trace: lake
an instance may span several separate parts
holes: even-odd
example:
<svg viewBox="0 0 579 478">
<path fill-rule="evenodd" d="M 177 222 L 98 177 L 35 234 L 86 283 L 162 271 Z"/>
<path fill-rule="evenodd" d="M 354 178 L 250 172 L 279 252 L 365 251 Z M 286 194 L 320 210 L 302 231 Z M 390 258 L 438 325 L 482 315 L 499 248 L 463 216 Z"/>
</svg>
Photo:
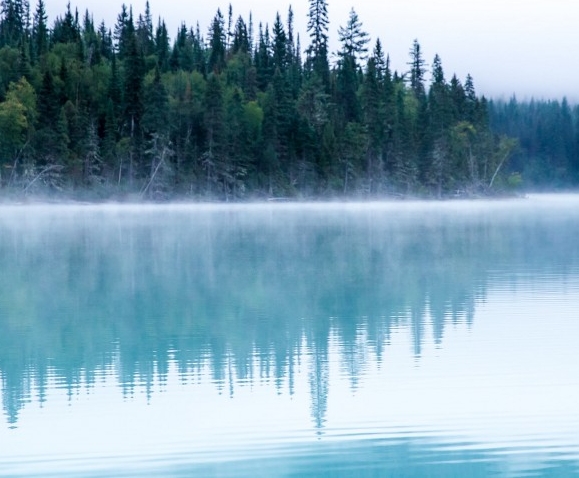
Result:
<svg viewBox="0 0 579 478">
<path fill-rule="evenodd" d="M 478 201 L 232 205 L 0 205 L 0 390 L 3 414 L 0 424 L 0 476 L 202 476 L 206 477 L 571 476 L 579 473 L 579 195 L 535 195 L 522 199 Z"/>
</svg>

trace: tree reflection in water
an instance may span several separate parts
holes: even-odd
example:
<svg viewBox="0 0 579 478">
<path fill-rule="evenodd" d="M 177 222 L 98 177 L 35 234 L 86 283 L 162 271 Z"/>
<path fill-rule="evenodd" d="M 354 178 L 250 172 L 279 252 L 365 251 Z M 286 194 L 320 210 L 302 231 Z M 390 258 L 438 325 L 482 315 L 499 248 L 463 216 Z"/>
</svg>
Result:
<svg viewBox="0 0 579 478">
<path fill-rule="evenodd" d="M 312 414 L 316 429 L 323 430 L 329 390 L 329 348 L 332 335 L 340 345 L 342 367 L 355 389 L 370 357 L 379 362 L 395 328 L 411 333 L 414 354 L 419 360 L 425 340 L 442 347 L 448 323 L 472 326 L 476 305 L 485 299 L 488 289 L 503 281 L 515 283 L 520 274 L 536 275 L 554 273 L 563 276 L 577 274 L 579 225 L 576 214 L 538 214 L 530 208 L 494 205 L 456 206 L 441 203 L 434 205 L 300 206 L 142 207 L 17 207 L 0 209 L 0 369 L 3 407 L 9 425 L 16 425 L 20 409 L 33 400 L 44 404 L 50 378 L 66 386 L 70 394 L 81 387 L 92 388 L 98 374 L 114 373 L 123 394 L 129 396 L 143 385 L 150 400 L 166 379 L 172 362 L 184 379 L 201 375 L 209 367 L 212 380 L 220 391 L 234 396 L 236 385 L 265 379 L 281 393 L 294 393 L 296 367 L 305 356 L 311 357 L 309 375 Z"/>
</svg>

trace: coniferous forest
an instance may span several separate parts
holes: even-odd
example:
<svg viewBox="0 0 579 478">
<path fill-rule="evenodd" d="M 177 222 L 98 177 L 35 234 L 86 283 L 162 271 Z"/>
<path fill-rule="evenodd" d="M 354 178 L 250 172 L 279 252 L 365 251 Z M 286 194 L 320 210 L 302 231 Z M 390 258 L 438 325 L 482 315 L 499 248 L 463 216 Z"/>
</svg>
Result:
<svg viewBox="0 0 579 478">
<path fill-rule="evenodd" d="M 269 198 L 390 197 L 410 195 L 424 197 L 472 196 L 509 192 L 521 187 L 571 187 L 579 183 L 579 110 L 565 101 L 493 102 L 477 95 L 471 76 L 462 79 L 445 74 L 439 55 L 427 63 L 417 40 L 409 46 L 408 71 L 392 71 L 388 56 L 379 39 L 371 40 L 353 8 L 346 24 L 330 33 L 327 0 L 309 0 L 306 39 L 295 34 L 292 9 L 266 23 L 235 15 L 231 5 L 227 12 L 217 11 L 207 31 L 182 23 L 173 39 L 162 18 L 154 21 L 149 3 L 141 14 L 122 4 L 115 25 L 95 24 L 89 11 L 82 14 L 70 7 L 49 26 L 43 0 L 32 6 L 25 0 L 2 0 L 0 22 L 0 189 L 3 196 L 58 195 L 96 199 L 123 198 L 159 200 L 177 198 L 228 200 Z M 329 51 L 329 37 L 336 32 L 340 44 L 336 55 Z"/>
</svg>

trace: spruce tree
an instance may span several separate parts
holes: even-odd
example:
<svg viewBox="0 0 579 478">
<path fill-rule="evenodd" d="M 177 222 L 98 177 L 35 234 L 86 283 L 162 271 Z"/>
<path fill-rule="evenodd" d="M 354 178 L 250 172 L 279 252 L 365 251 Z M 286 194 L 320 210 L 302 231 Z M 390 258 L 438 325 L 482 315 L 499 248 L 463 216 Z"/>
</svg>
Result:
<svg viewBox="0 0 579 478">
<path fill-rule="evenodd" d="M 0 21 L 0 47 L 5 46 L 17 47 L 18 45 L 23 43 L 26 39 L 28 24 L 27 18 L 29 6 L 27 0 L 2 0 L 0 3 L 0 13 L 2 18 Z"/>
<path fill-rule="evenodd" d="M 32 29 L 31 50 L 31 54 L 34 60 L 41 58 L 48 50 L 48 36 L 47 17 L 44 0 L 39 0 L 34 15 Z"/>
<path fill-rule="evenodd" d="M 126 54 L 128 46 L 128 34 L 129 13 L 125 4 L 123 3 L 121 6 L 121 11 L 117 17 L 117 21 L 114 27 L 114 32 L 113 37 L 115 44 L 115 50 L 118 56 L 118 60 L 123 60 Z M 132 17 L 131 22 L 132 24 Z"/>
<path fill-rule="evenodd" d="M 328 15 L 328 7 L 327 0 L 310 0 L 309 5 L 307 30 L 309 34 L 311 43 L 307 50 L 307 58 L 306 62 L 308 71 L 319 76 L 327 90 L 329 90 L 330 76 L 328 56 L 328 26 L 329 22 Z"/>
<path fill-rule="evenodd" d="M 155 50 L 155 45 L 153 31 L 152 15 L 151 15 L 149 1 L 147 0 L 145 6 L 145 11 L 144 16 L 139 15 L 136 30 L 138 45 L 145 57 L 152 55 Z"/>
<path fill-rule="evenodd" d="M 354 9 L 352 9 L 346 26 L 339 29 L 339 39 L 341 43 L 341 48 L 339 52 L 340 61 L 338 66 L 337 91 L 338 104 L 340 105 L 345 123 L 359 120 L 360 114 L 360 108 L 358 100 L 359 77 L 358 72 L 359 68 L 358 61 L 367 53 L 368 34 L 362 30 L 362 25 Z"/>
<path fill-rule="evenodd" d="M 231 51 L 233 55 L 240 53 L 248 54 L 250 51 L 250 44 L 249 40 L 247 27 L 242 17 L 241 16 L 236 20 L 233 36 Z"/>
<path fill-rule="evenodd" d="M 352 8 L 349 14 L 349 18 L 345 27 L 340 27 L 338 31 L 339 39 L 342 46 L 338 54 L 342 58 L 349 57 L 353 58 L 355 66 L 358 67 L 359 61 L 365 59 L 365 55 L 367 52 L 367 44 L 369 40 L 368 34 L 363 29 L 362 24 L 355 10 Z"/>
<path fill-rule="evenodd" d="M 168 71 L 169 67 L 169 59 L 170 55 L 169 38 L 165 22 L 159 18 L 158 23 L 155 34 L 155 52 L 157 56 L 157 63 L 162 73 Z"/>
<path fill-rule="evenodd" d="M 379 40 L 377 40 L 373 54 L 368 61 L 362 89 L 362 109 L 363 123 L 368 135 L 368 145 L 366 171 L 370 192 L 375 192 L 379 187 L 383 170 L 385 134 L 386 126 L 384 82 L 383 64 L 384 60 Z"/>
<path fill-rule="evenodd" d="M 430 87 L 428 98 L 428 127 L 425 140 L 430 151 L 431 159 L 428 176 L 428 181 L 435 186 L 437 197 L 441 197 L 444 188 L 449 179 L 449 140 L 448 133 L 452 116 L 449 106 L 449 95 L 440 58 L 437 54 L 433 60 L 432 69 L 432 83 Z"/>
<path fill-rule="evenodd" d="M 100 53 L 101 56 L 109 60 L 112 58 L 114 51 L 112 34 L 110 30 L 107 29 L 105 24 L 103 20 L 99 26 L 98 30 L 98 34 Z"/>
<path fill-rule="evenodd" d="M 269 36 L 269 29 L 267 24 L 264 31 L 260 22 L 259 29 L 259 33 L 258 44 L 254 56 L 254 61 L 256 72 L 257 87 L 262 91 L 266 91 L 267 88 L 271 80 L 274 71 L 272 66 L 273 60 L 271 56 L 271 48 Z"/>
<path fill-rule="evenodd" d="M 415 38 L 410 53 L 410 60 L 409 64 L 410 68 L 409 75 L 409 84 L 416 97 L 420 100 L 425 96 L 424 76 L 426 71 L 426 64 L 422 56 L 421 46 Z"/>
<path fill-rule="evenodd" d="M 224 20 L 223 16 L 219 8 L 211 24 L 209 31 L 209 48 L 208 71 L 218 74 L 222 71 L 225 65 L 226 49 L 226 36 Z"/>
<path fill-rule="evenodd" d="M 143 111 L 143 94 L 144 62 L 141 51 L 139 50 L 132 15 L 130 15 L 125 25 L 124 40 L 124 75 L 122 85 L 123 112 L 122 121 L 123 130 L 125 135 L 130 138 L 129 165 L 129 182 L 133 181 L 134 177 L 140 173 L 142 150 L 142 138 L 141 123 Z"/>
<path fill-rule="evenodd" d="M 52 29 L 51 41 L 53 44 L 60 43 L 80 43 L 81 39 L 80 28 L 78 21 L 77 15 L 73 15 L 70 7 L 70 3 L 68 3 L 66 12 L 63 18 L 57 18 Z"/>
<path fill-rule="evenodd" d="M 272 32 L 273 36 L 272 49 L 272 66 L 274 70 L 277 68 L 283 73 L 285 72 L 287 66 L 288 56 L 288 46 L 286 33 L 279 13 L 277 13 Z"/>
</svg>

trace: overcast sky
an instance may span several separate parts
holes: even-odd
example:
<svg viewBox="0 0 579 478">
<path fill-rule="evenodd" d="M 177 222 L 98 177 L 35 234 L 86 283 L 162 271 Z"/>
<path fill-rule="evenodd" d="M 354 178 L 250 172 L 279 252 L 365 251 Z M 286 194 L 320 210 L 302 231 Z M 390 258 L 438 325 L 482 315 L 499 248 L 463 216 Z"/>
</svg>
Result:
<svg viewBox="0 0 579 478">
<path fill-rule="evenodd" d="M 447 80 L 455 73 L 463 81 L 468 72 L 473 76 L 477 92 L 491 98 L 516 96 L 520 99 L 536 98 L 560 99 L 564 96 L 575 102 L 579 101 L 577 53 L 579 49 L 579 17 L 571 2 L 560 0 L 492 0 L 459 2 L 455 0 L 389 0 L 385 2 L 374 0 L 329 0 L 330 38 L 332 52 L 338 49 L 337 34 L 338 27 L 345 25 L 350 10 L 354 4 L 364 28 L 371 36 L 373 45 L 377 37 L 381 39 L 385 52 L 390 53 L 392 67 L 402 73 L 407 70 L 408 52 L 414 39 L 418 39 L 429 66 L 436 52 L 440 55 Z M 278 9 L 285 21 L 290 3 L 294 11 L 296 29 L 300 34 L 303 48 L 309 44 L 305 29 L 309 0 L 296 0 L 286 3 L 269 0 L 245 0 L 193 2 L 187 3 L 180 0 L 149 0 L 155 20 L 159 15 L 165 19 L 172 39 L 182 20 L 190 27 L 199 22 L 203 34 L 219 7 L 226 18 L 229 2 L 233 7 L 234 18 L 241 15 L 247 20 L 251 10 L 257 31 L 258 22 L 273 24 Z M 102 19 L 112 29 L 123 0 L 70 0 L 71 6 L 83 14 L 87 8 L 98 25 Z M 64 14 L 68 0 L 45 0 L 50 25 L 56 16 Z M 132 4 L 135 17 L 144 11 L 145 0 L 137 0 L 126 4 Z"/>
</svg>

